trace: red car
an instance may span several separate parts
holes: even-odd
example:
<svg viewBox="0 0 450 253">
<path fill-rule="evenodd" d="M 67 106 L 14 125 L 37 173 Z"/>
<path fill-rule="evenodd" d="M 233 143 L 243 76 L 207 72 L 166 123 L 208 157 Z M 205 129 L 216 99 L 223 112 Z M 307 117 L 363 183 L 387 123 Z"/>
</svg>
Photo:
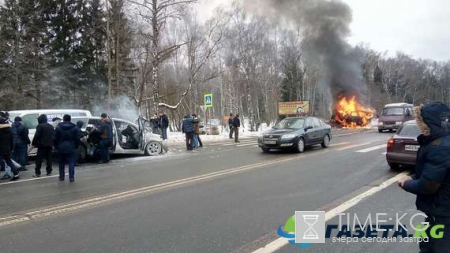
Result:
<svg viewBox="0 0 450 253">
<path fill-rule="evenodd" d="M 400 165 L 407 166 L 414 166 L 416 163 L 416 157 L 419 146 L 417 139 L 421 132 L 417 125 L 415 120 L 411 120 L 406 122 L 402 125 L 394 136 L 388 140 L 387 145 L 387 149 L 386 158 L 389 165 L 392 169 L 398 169 Z"/>
</svg>

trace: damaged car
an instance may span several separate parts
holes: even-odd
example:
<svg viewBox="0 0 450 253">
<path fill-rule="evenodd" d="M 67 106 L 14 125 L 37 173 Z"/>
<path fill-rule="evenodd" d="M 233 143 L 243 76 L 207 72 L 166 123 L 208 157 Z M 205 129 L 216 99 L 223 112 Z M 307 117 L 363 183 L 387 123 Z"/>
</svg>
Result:
<svg viewBox="0 0 450 253">
<path fill-rule="evenodd" d="M 147 121 L 141 117 L 137 120 L 137 124 L 131 122 L 123 119 L 111 118 L 113 134 L 113 142 L 110 148 L 110 154 L 132 154 L 154 156 L 161 154 L 168 151 L 168 147 L 166 142 L 164 142 L 160 135 L 154 134 L 146 128 Z M 100 126 L 101 121 L 100 117 L 72 117 L 72 123 L 83 122 L 83 126 L 81 128 L 83 135 L 78 151 L 78 156 L 77 161 L 80 163 L 85 162 L 89 157 L 94 157 L 100 141 L 91 134 L 92 130 Z"/>
</svg>

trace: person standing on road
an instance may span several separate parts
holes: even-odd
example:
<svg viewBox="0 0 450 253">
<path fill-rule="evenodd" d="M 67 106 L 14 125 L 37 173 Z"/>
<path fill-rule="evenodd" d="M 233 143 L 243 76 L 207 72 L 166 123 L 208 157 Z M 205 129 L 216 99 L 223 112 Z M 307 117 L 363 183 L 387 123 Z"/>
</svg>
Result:
<svg viewBox="0 0 450 253">
<path fill-rule="evenodd" d="M 234 114 L 230 113 L 228 121 L 229 129 L 229 138 L 232 139 L 233 139 L 233 131 L 234 133 L 233 126 L 233 115 Z"/>
<path fill-rule="evenodd" d="M 195 114 L 192 114 L 194 127 L 194 135 L 193 140 L 194 138 L 194 147 L 196 148 L 203 147 L 202 140 L 201 142 L 200 135 L 200 123 L 201 119 Z"/>
<path fill-rule="evenodd" d="M 163 140 L 169 139 L 168 138 L 167 133 L 167 129 L 169 125 L 169 122 L 168 117 L 165 113 L 161 112 L 159 114 L 159 126 L 161 130 L 162 134 L 162 136 Z"/>
<path fill-rule="evenodd" d="M 109 163 L 110 159 L 109 153 L 109 149 L 112 145 L 113 141 L 112 122 L 111 121 L 106 113 L 102 113 L 101 116 L 101 122 L 100 126 L 98 130 L 100 132 L 101 136 L 100 146 L 101 154 L 101 159 L 102 163 Z"/>
<path fill-rule="evenodd" d="M 450 252 L 450 154 L 450 110 L 445 104 L 438 102 L 433 102 L 426 105 L 415 108 L 416 121 L 422 133 L 417 139 L 419 143 L 420 147 L 417 154 L 416 165 L 416 170 L 414 178 L 405 178 L 398 181 L 398 185 L 406 191 L 416 195 L 416 203 L 417 209 L 423 212 L 428 216 L 425 221 L 429 223 L 426 235 L 430 235 L 430 231 L 433 226 L 437 224 L 444 225 L 443 238 L 437 239 L 429 237 L 429 242 L 422 242 L 419 244 L 420 252 L 431 252 L 435 253 Z"/>
<path fill-rule="evenodd" d="M 157 114 L 155 113 L 150 119 L 151 126 L 152 130 L 152 133 L 157 134 L 158 134 L 159 122 L 159 118 Z"/>
<path fill-rule="evenodd" d="M 36 132 L 32 142 L 32 145 L 38 149 L 37 152 L 35 172 L 34 177 L 41 177 L 41 170 L 43 159 L 47 160 L 46 161 L 46 168 L 47 176 L 50 176 L 52 172 L 52 158 L 53 138 L 55 131 L 54 127 L 48 123 L 47 115 L 43 114 L 38 117 L 38 121 L 39 125 L 36 128 Z"/>
<path fill-rule="evenodd" d="M 29 138 L 29 131 L 27 127 L 23 125 L 21 117 L 17 116 L 14 120 L 14 125 L 13 123 L 12 128 L 14 144 L 13 159 L 18 162 L 21 166 L 21 170 L 26 171 L 27 159 L 28 153 L 28 149 L 29 145 L 31 142 Z"/>
<path fill-rule="evenodd" d="M 182 124 L 182 133 L 184 133 L 186 138 L 186 148 L 188 151 L 193 150 L 193 138 L 195 130 L 194 127 L 194 121 L 189 114 L 186 114 L 184 117 Z"/>
<path fill-rule="evenodd" d="M 71 115 L 64 115 L 63 122 L 56 127 L 54 141 L 54 145 L 57 150 L 59 158 L 59 181 L 65 181 L 65 165 L 68 164 L 69 166 L 69 178 L 70 182 L 75 182 L 75 171 L 76 155 L 77 149 L 80 143 L 81 132 L 77 126 L 71 122 Z"/>
<path fill-rule="evenodd" d="M 235 143 L 239 143 L 239 130 L 241 125 L 240 116 L 241 115 L 237 114 L 236 115 L 233 119 L 233 127 L 235 138 Z"/>
<path fill-rule="evenodd" d="M 14 143 L 13 142 L 13 134 L 11 129 L 11 125 L 8 120 L 9 115 L 7 112 L 1 111 L 0 114 L 0 160 L 4 160 L 4 161 L 11 169 L 13 173 L 13 177 L 11 179 L 12 181 L 20 179 L 19 172 L 18 168 L 14 165 L 11 159 L 11 156 L 12 152 Z"/>
</svg>

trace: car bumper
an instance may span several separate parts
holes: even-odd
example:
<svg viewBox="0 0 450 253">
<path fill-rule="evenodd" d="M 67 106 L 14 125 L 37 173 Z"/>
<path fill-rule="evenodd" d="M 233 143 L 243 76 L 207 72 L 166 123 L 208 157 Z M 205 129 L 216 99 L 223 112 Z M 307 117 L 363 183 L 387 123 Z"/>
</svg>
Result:
<svg viewBox="0 0 450 253">
<path fill-rule="evenodd" d="M 394 125 L 379 125 L 378 128 L 380 130 L 392 130 L 396 129 L 395 130 L 400 128 L 401 125 L 397 125 L 398 124 Z"/>
<path fill-rule="evenodd" d="M 413 154 L 397 153 L 393 152 L 389 152 L 387 153 L 386 154 L 386 159 L 388 163 L 398 164 L 409 165 L 415 165 L 416 163 L 416 154 L 412 153 Z"/>
<path fill-rule="evenodd" d="M 296 142 L 296 139 L 292 139 L 288 140 L 280 139 L 274 144 L 270 144 L 264 143 L 265 142 L 261 139 L 258 140 L 258 145 L 260 148 L 273 149 L 289 149 L 295 146 Z"/>
</svg>

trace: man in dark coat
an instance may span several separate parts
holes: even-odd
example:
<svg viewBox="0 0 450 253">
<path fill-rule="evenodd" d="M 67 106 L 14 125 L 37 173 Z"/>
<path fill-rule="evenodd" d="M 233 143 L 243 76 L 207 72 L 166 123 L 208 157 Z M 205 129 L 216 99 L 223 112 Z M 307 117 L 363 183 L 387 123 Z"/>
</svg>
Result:
<svg viewBox="0 0 450 253">
<path fill-rule="evenodd" d="M 239 141 L 239 129 L 241 125 L 240 116 L 241 115 L 237 114 L 236 115 L 233 119 L 233 128 L 235 136 L 235 143 L 238 143 Z"/>
<path fill-rule="evenodd" d="M 33 146 L 38 148 L 36 160 L 36 164 L 34 177 L 41 177 L 41 170 L 43 159 L 47 160 L 46 161 L 46 168 L 47 176 L 50 176 L 52 172 L 52 156 L 53 138 L 55 131 L 54 127 L 48 123 L 47 115 L 43 114 L 38 117 L 38 121 L 39 125 L 36 128 L 36 132 L 32 142 Z"/>
<path fill-rule="evenodd" d="M 12 162 L 11 158 L 11 154 L 13 149 L 13 134 L 11 128 L 11 124 L 9 124 L 8 120 L 8 116 L 7 112 L 1 111 L 0 114 L 0 160 L 4 160 L 6 163 L 11 169 L 13 173 L 13 178 L 12 176 L 11 180 L 17 180 L 20 178 L 18 168 L 16 168 Z"/>
<path fill-rule="evenodd" d="M 63 122 L 59 124 L 56 128 L 55 133 L 54 144 L 57 150 L 59 157 L 59 180 L 64 182 L 65 176 L 65 165 L 68 164 L 69 166 L 69 178 L 70 182 L 74 182 L 75 171 L 76 155 L 77 149 L 80 143 L 81 132 L 77 126 L 71 122 L 71 115 L 64 115 Z"/>
<path fill-rule="evenodd" d="M 420 242 L 420 252 L 431 252 L 435 253 L 450 252 L 450 154 L 450 109 L 444 104 L 437 102 L 433 102 L 423 106 L 415 108 L 417 124 L 423 133 L 417 138 L 420 145 L 417 155 L 416 164 L 416 172 L 414 178 L 406 178 L 398 181 L 398 185 L 405 190 L 417 196 L 416 201 L 416 207 L 427 215 L 426 222 L 429 222 L 427 233 L 428 236 L 432 227 L 437 224 L 444 225 L 443 238 L 437 239 L 429 237 L 429 242 Z"/>
<path fill-rule="evenodd" d="M 158 133 L 159 123 L 159 119 L 158 114 L 155 113 L 151 118 L 150 120 L 152 131 L 152 133 L 156 134 Z"/>
<path fill-rule="evenodd" d="M 23 125 L 21 117 L 17 116 L 14 120 L 14 124 L 12 126 L 13 138 L 14 142 L 13 159 L 18 162 L 21 166 L 22 170 L 26 170 L 25 167 L 27 165 L 28 149 L 30 143 L 31 143 L 28 135 L 29 131 L 27 127 Z"/>
<path fill-rule="evenodd" d="M 188 151 L 193 150 L 193 139 L 195 130 L 194 127 L 194 121 L 189 114 L 186 114 L 184 117 L 182 124 L 182 131 L 185 135 L 186 139 L 186 148 Z"/>
<path fill-rule="evenodd" d="M 112 145 L 113 141 L 112 122 L 111 121 L 106 113 L 102 113 L 101 118 L 101 122 L 100 126 L 97 131 L 101 134 L 100 148 L 101 154 L 101 159 L 103 163 L 109 163 L 110 159 L 109 153 L 109 149 Z"/>
<path fill-rule="evenodd" d="M 230 133 L 229 131 L 229 138 L 232 139 L 233 139 L 233 115 L 234 114 L 230 113 L 228 121 L 229 129 Z"/>
<path fill-rule="evenodd" d="M 167 130 L 169 126 L 169 121 L 168 116 L 164 113 L 160 112 L 162 113 L 159 113 L 160 118 L 159 119 L 159 126 L 161 130 L 163 140 L 166 140 L 168 138 L 167 134 Z"/>
</svg>

